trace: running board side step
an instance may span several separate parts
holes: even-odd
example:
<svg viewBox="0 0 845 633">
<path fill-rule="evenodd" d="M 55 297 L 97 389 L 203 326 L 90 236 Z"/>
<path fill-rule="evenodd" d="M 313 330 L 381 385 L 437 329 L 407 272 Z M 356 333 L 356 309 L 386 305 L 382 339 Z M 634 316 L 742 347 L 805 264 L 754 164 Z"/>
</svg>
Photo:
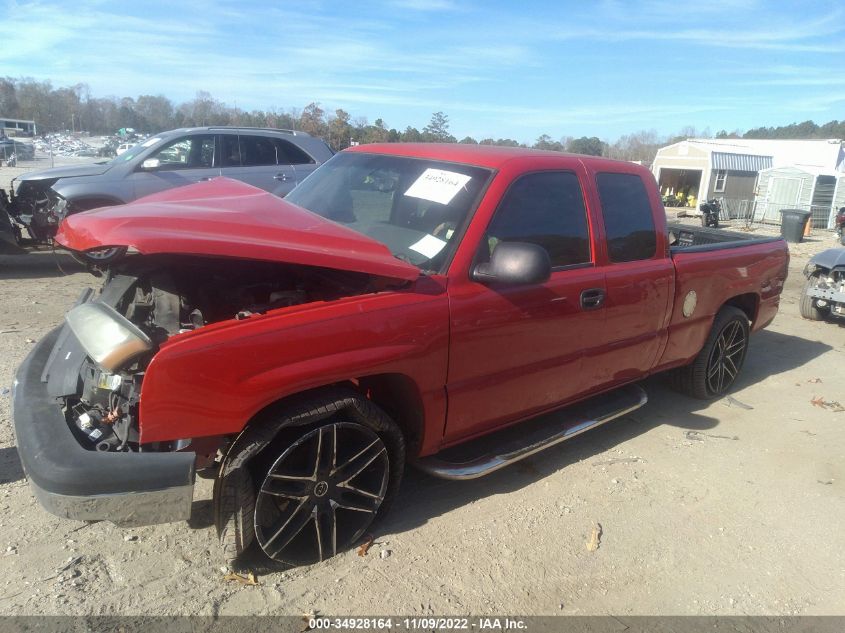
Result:
<svg viewBox="0 0 845 633">
<path fill-rule="evenodd" d="M 636 410 L 646 404 L 647 396 L 644 390 L 636 384 L 597 396 L 568 408 L 539 416 L 530 420 L 455 447 L 449 448 L 435 455 L 416 460 L 414 465 L 430 475 L 450 480 L 468 480 L 484 476 L 598 426 Z"/>
</svg>

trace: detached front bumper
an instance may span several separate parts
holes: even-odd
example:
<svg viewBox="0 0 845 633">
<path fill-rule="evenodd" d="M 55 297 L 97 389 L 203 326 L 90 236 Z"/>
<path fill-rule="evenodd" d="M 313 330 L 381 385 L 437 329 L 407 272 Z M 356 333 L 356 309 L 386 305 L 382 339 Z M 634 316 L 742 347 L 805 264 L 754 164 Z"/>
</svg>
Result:
<svg viewBox="0 0 845 633">
<path fill-rule="evenodd" d="M 806 290 L 808 296 L 831 303 L 845 303 L 845 293 L 832 288 L 827 288 L 811 287 Z"/>
<path fill-rule="evenodd" d="M 55 364 L 53 349 L 61 337 L 67 343 L 72 334 L 59 327 L 38 343 L 17 371 L 12 392 L 12 411 L 19 455 L 30 484 L 37 499 L 46 510 L 60 517 L 81 520 L 107 520 L 121 526 L 136 526 L 184 520 L 190 516 L 193 495 L 195 454 L 191 452 L 147 452 L 125 453 L 89 451 L 81 446 L 68 426 L 58 400 L 49 395 L 47 385 L 48 366 Z"/>
</svg>

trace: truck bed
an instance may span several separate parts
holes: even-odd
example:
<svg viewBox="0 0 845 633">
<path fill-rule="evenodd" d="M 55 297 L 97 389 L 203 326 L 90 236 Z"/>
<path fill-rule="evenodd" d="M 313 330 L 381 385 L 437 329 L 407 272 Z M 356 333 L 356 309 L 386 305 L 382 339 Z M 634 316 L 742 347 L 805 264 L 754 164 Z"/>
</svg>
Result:
<svg viewBox="0 0 845 633">
<path fill-rule="evenodd" d="M 672 253 L 681 252 L 702 252 L 747 246 L 751 244 L 760 244 L 778 241 L 784 239 L 778 236 L 756 236 L 745 233 L 731 231 L 715 228 L 698 227 L 676 223 L 668 223 L 669 241 Z"/>
<path fill-rule="evenodd" d="M 716 314 L 729 296 L 731 305 L 741 308 L 748 314 L 753 332 L 766 326 L 776 315 L 780 294 L 786 277 L 789 256 L 786 244 L 782 237 L 768 236 L 762 237 L 724 230 L 676 224 L 667 224 L 672 261 L 676 272 L 673 304 L 668 329 L 668 341 L 656 370 L 688 363 L 703 346 Z"/>
</svg>

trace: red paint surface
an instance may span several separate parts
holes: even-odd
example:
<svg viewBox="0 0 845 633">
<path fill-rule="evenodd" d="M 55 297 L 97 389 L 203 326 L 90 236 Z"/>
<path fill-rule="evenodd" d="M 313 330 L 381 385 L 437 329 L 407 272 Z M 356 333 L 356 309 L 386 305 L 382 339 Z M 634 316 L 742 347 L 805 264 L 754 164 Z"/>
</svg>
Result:
<svg viewBox="0 0 845 633">
<path fill-rule="evenodd" d="M 383 374 L 399 374 L 415 385 L 422 423 L 420 455 L 632 381 L 691 360 L 699 352 L 718 309 L 730 299 L 749 293 L 758 307 L 753 326 L 757 330 L 773 319 L 785 278 L 788 253 L 782 241 L 702 253 L 669 254 L 664 211 L 651 173 L 641 166 L 602 159 L 520 149 L 453 145 L 389 145 L 358 146 L 353 151 L 424 157 L 490 167 L 497 171 L 467 230 L 445 276 L 418 277 L 399 261 L 391 262 L 375 242 L 283 202 L 250 191 L 243 197 L 240 185 L 218 180 L 204 186 L 232 194 L 206 201 L 188 187 L 122 207 L 68 218 L 60 233 L 62 243 L 74 249 L 131 243 L 144 252 L 186 252 L 214 248 L 229 256 L 276 258 L 321 266 L 368 265 L 367 272 L 415 280 L 399 290 L 281 309 L 242 321 L 223 322 L 171 338 L 152 360 L 142 387 L 141 442 L 237 433 L 259 410 L 285 396 L 324 385 Z M 483 234 L 506 188 L 522 173 L 543 170 L 572 170 L 580 179 L 589 215 L 593 256 L 587 267 L 555 271 L 547 283 L 528 287 L 495 288 L 471 281 L 469 269 Z M 652 260 L 614 264 L 608 260 L 594 174 L 606 171 L 640 174 L 651 198 L 659 245 Z M 577 301 L 582 289 L 601 287 L 607 292 L 603 308 L 585 313 Z M 696 290 L 699 304 L 692 318 L 684 318 L 681 305 L 689 290 Z M 197 226 L 196 219 L 205 218 L 215 229 Z"/>
</svg>

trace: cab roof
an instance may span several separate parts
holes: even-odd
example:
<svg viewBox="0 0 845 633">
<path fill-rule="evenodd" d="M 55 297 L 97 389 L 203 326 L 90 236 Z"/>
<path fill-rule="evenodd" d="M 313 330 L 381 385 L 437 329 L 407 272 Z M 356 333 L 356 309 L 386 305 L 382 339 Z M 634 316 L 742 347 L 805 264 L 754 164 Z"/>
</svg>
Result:
<svg viewBox="0 0 845 633">
<path fill-rule="evenodd" d="M 348 148 L 345 152 L 366 153 L 374 153 L 455 162 L 495 169 L 500 169 L 506 162 L 536 158 L 552 158 L 559 159 L 563 165 L 581 162 L 597 169 L 610 169 L 624 165 L 627 172 L 634 163 L 600 157 L 518 147 L 451 143 L 375 143 Z"/>
</svg>

